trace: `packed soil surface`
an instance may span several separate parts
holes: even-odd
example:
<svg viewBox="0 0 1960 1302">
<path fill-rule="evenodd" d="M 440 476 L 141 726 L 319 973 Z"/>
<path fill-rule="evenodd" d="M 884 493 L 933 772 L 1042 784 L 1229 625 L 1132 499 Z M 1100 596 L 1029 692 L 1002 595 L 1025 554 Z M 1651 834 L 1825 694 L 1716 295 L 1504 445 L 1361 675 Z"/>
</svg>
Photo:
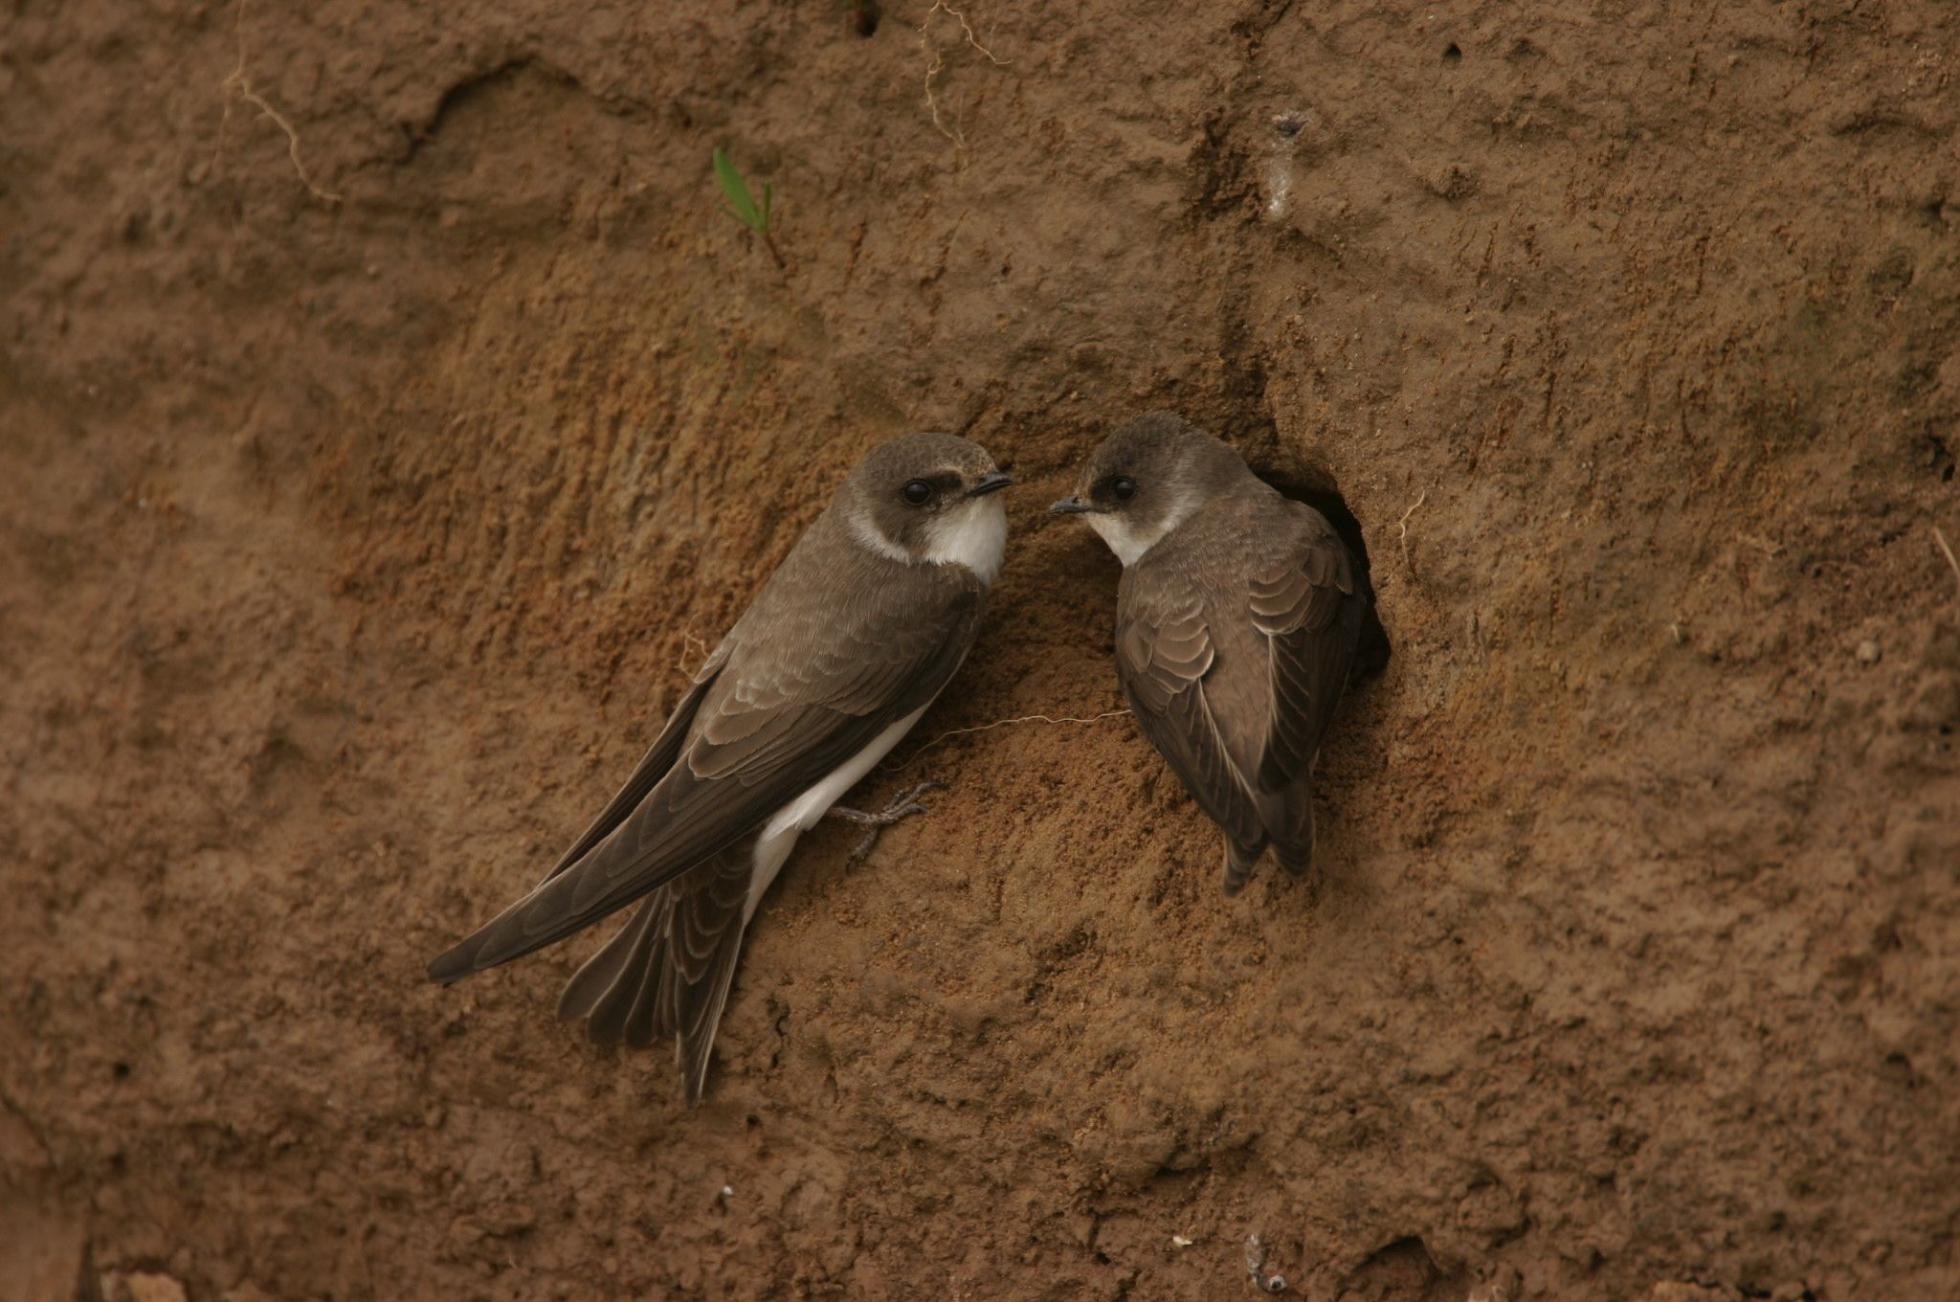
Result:
<svg viewBox="0 0 1960 1302">
<path fill-rule="evenodd" d="M 1228 1297 L 1250 1295 L 1246 1240 L 1306 1298 L 1954 1298 L 1960 1283 L 1960 564 L 1960 15 L 1946 3 L 1152 4 L 567 4 L 11 0 L 0 18 L 0 1292 L 11 1298 Z M 852 828 L 813 832 L 753 926 L 702 1107 L 683 1109 L 669 1053 L 603 1053 L 552 1014 L 557 988 L 603 931 L 444 991 L 425 962 L 534 882 L 632 766 L 696 665 L 866 448 L 913 428 L 961 431 L 1014 469 L 1009 553 L 980 639 L 954 686 L 852 802 L 873 807 L 925 778 L 947 786 L 851 869 Z M 1222 897 L 1218 836 L 1121 710 L 1110 653 L 1117 563 L 1086 528 L 1044 512 L 1113 425 L 1171 407 L 1360 521 L 1394 658 L 1347 700 L 1320 763 L 1320 869 Z M 713 147 L 773 193 L 775 258 L 721 206 Z"/>
</svg>

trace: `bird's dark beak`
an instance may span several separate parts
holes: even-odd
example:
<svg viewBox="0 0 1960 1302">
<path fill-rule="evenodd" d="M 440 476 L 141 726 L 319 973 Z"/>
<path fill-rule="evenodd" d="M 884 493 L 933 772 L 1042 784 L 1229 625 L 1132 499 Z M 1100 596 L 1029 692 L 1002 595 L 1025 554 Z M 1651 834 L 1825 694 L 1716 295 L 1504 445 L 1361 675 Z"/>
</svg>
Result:
<svg viewBox="0 0 1960 1302">
<path fill-rule="evenodd" d="M 1050 513 L 1060 515 L 1079 514 L 1091 512 L 1094 508 L 1078 496 L 1071 496 L 1057 501 L 1050 506 Z"/>
<path fill-rule="evenodd" d="M 968 498 L 982 497 L 1008 487 L 1015 482 L 1009 474 L 997 471 L 983 475 L 967 493 Z"/>
</svg>

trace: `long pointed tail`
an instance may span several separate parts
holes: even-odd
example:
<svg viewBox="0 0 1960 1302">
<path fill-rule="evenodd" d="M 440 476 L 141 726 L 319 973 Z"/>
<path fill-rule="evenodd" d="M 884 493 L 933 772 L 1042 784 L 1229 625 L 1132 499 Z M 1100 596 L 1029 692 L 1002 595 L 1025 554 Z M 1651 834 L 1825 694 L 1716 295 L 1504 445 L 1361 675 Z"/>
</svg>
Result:
<svg viewBox="0 0 1960 1302">
<path fill-rule="evenodd" d="M 594 1041 L 644 1047 L 673 1036 L 688 1105 L 693 1106 L 702 1098 L 713 1045 L 737 965 L 747 922 L 745 905 L 751 869 L 751 845 L 745 843 L 722 854 L 646 899 L 629 923 L 575 973 L 561 994 L 557 1010 L 563 1019 L 588 1018 L 588 1033 Z"/>
<path fill-rule="evenodd" d="M 561 1019 L 589 1018 L 588 1032 L 593 1040 L 603 1043 L 625 1042 L 638 1048 L 652 1043 L 655 1031 L 653 1013 L 672 909 L 672 899 L 663 891 L 645 900 L 630 922 L 576 971 L 560 995 L 557 1011 Z"/>
<path fill-rule="evenodd" d="M 1316 829 L 1311 782 L 1303 777 L 1286 790 L 1282 812 L 1283 828 L 1272 835 L 1276 860 L 1290 874 L 1297 877 L 1305 876 L 1312 867 L 1315 851 Z"/>
<path fill-rule="evenodd" d="M 1222 887 L 1224 895 L 1231 897 L 1240 893 L 1265 850 L 1268 840 L 1263 836 L 1249 842 L 1238 842 L 1228 835 L 1224 839 L 1224 870 Z"/>
</svg>

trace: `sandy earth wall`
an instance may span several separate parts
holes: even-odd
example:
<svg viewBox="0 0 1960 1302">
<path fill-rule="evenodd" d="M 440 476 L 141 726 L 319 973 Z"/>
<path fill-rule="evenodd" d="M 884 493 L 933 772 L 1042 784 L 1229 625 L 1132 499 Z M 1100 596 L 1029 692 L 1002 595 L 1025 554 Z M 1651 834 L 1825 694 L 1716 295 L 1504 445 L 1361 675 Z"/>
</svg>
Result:
<svg viewBox="0 0 1960 1302">
<path fill-rule="evenodd" d="M 12 2 L 0 16 L 0 1295 L 141 1297 L 1224 1297 L 1245 1292 L 1248 1234 L 1306 1298 L 1952 1298 L 1960 1195 L 1960 577 L 1934 532 L 1960 545 L 1960 19 L 1944 3 L 1067 5 L 842 5 Z M 606 1056 L 550 1016 L 557 987 L 596 936 L 445 992 L 423 983 L 425 959 L 535 878 L 633 761 L 693 666 L 868 445 L 912 428 L 958 429 L 1015 467 L 1010 552 L 986 628 L 957 686 L 867 786 L 872 802 L 928 777 L 949 788 L 850 872 L 848 829 L 814 834 L 753 930 L 702 1109 L 682 1111 L 665 1055 Z M 1364 528 L 1395 659 L 1348 703 L 1322 764 L 1321 879 L 1218 893 L 1216 836 L 1129 722 L 984 724 L 1118 709 L 1109 645 L 1116 564 L 1086 531 L 1041 512 L 1113 422 L 1165 405 L 1212 426 L 1268 469 L 1340 494 Z M 784 271 L 717 206 L 712 146 L 774 186 Z"/>
</svg>

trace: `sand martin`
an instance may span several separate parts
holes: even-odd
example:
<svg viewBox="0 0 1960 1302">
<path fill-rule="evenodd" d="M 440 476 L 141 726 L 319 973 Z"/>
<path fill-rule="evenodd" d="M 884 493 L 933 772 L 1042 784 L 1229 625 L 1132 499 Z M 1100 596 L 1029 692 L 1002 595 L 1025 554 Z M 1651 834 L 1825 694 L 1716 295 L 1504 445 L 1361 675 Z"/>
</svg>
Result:
<svg viewBox="0 0 1960 1302">
<path fill-rule="evenodd" d="M 689 1104 L 701 1097 L 711 1048 L 749 920 L 797 841 L 910 730 L 957 670 L 973 642 L 988 590 L 1002 562 L 1007 526 L 999 490 L 1012 482 L 978 444 L 945 434 L 915 434 L 889 441 L 865 456 L 706 661 L 633 775 L 536 888 L 430 965 L 430 976 L 446 984 L 565 938 L 638 901 L 639 911 L 569 981 L 558 1006 L 564 1018 L 588 1017 L 592 1038 L 641 1046 L 673 1036 Z"/>
<path fill-rule="evenodd" d="M 1225 837 L 1224 893 L 1237 894 L 1268 845 L 1284 868 L 1301 875 L 1312 863 L 1314 835 L 1311 783 L 1314 761 L 1353 664 L 1357 643 L 1373 612 L 1348 551 L 1327 518 L 1260 481 L 1231 447 L 1165 411 L 1132 421 L 1101 443 L 1079 476 L 1076 494 L 1053 504 L 1053 512 L 1081 515 L 1121 559 L 1115 642 L 1119 681 L 1144 731 Z"/>
</svg>

